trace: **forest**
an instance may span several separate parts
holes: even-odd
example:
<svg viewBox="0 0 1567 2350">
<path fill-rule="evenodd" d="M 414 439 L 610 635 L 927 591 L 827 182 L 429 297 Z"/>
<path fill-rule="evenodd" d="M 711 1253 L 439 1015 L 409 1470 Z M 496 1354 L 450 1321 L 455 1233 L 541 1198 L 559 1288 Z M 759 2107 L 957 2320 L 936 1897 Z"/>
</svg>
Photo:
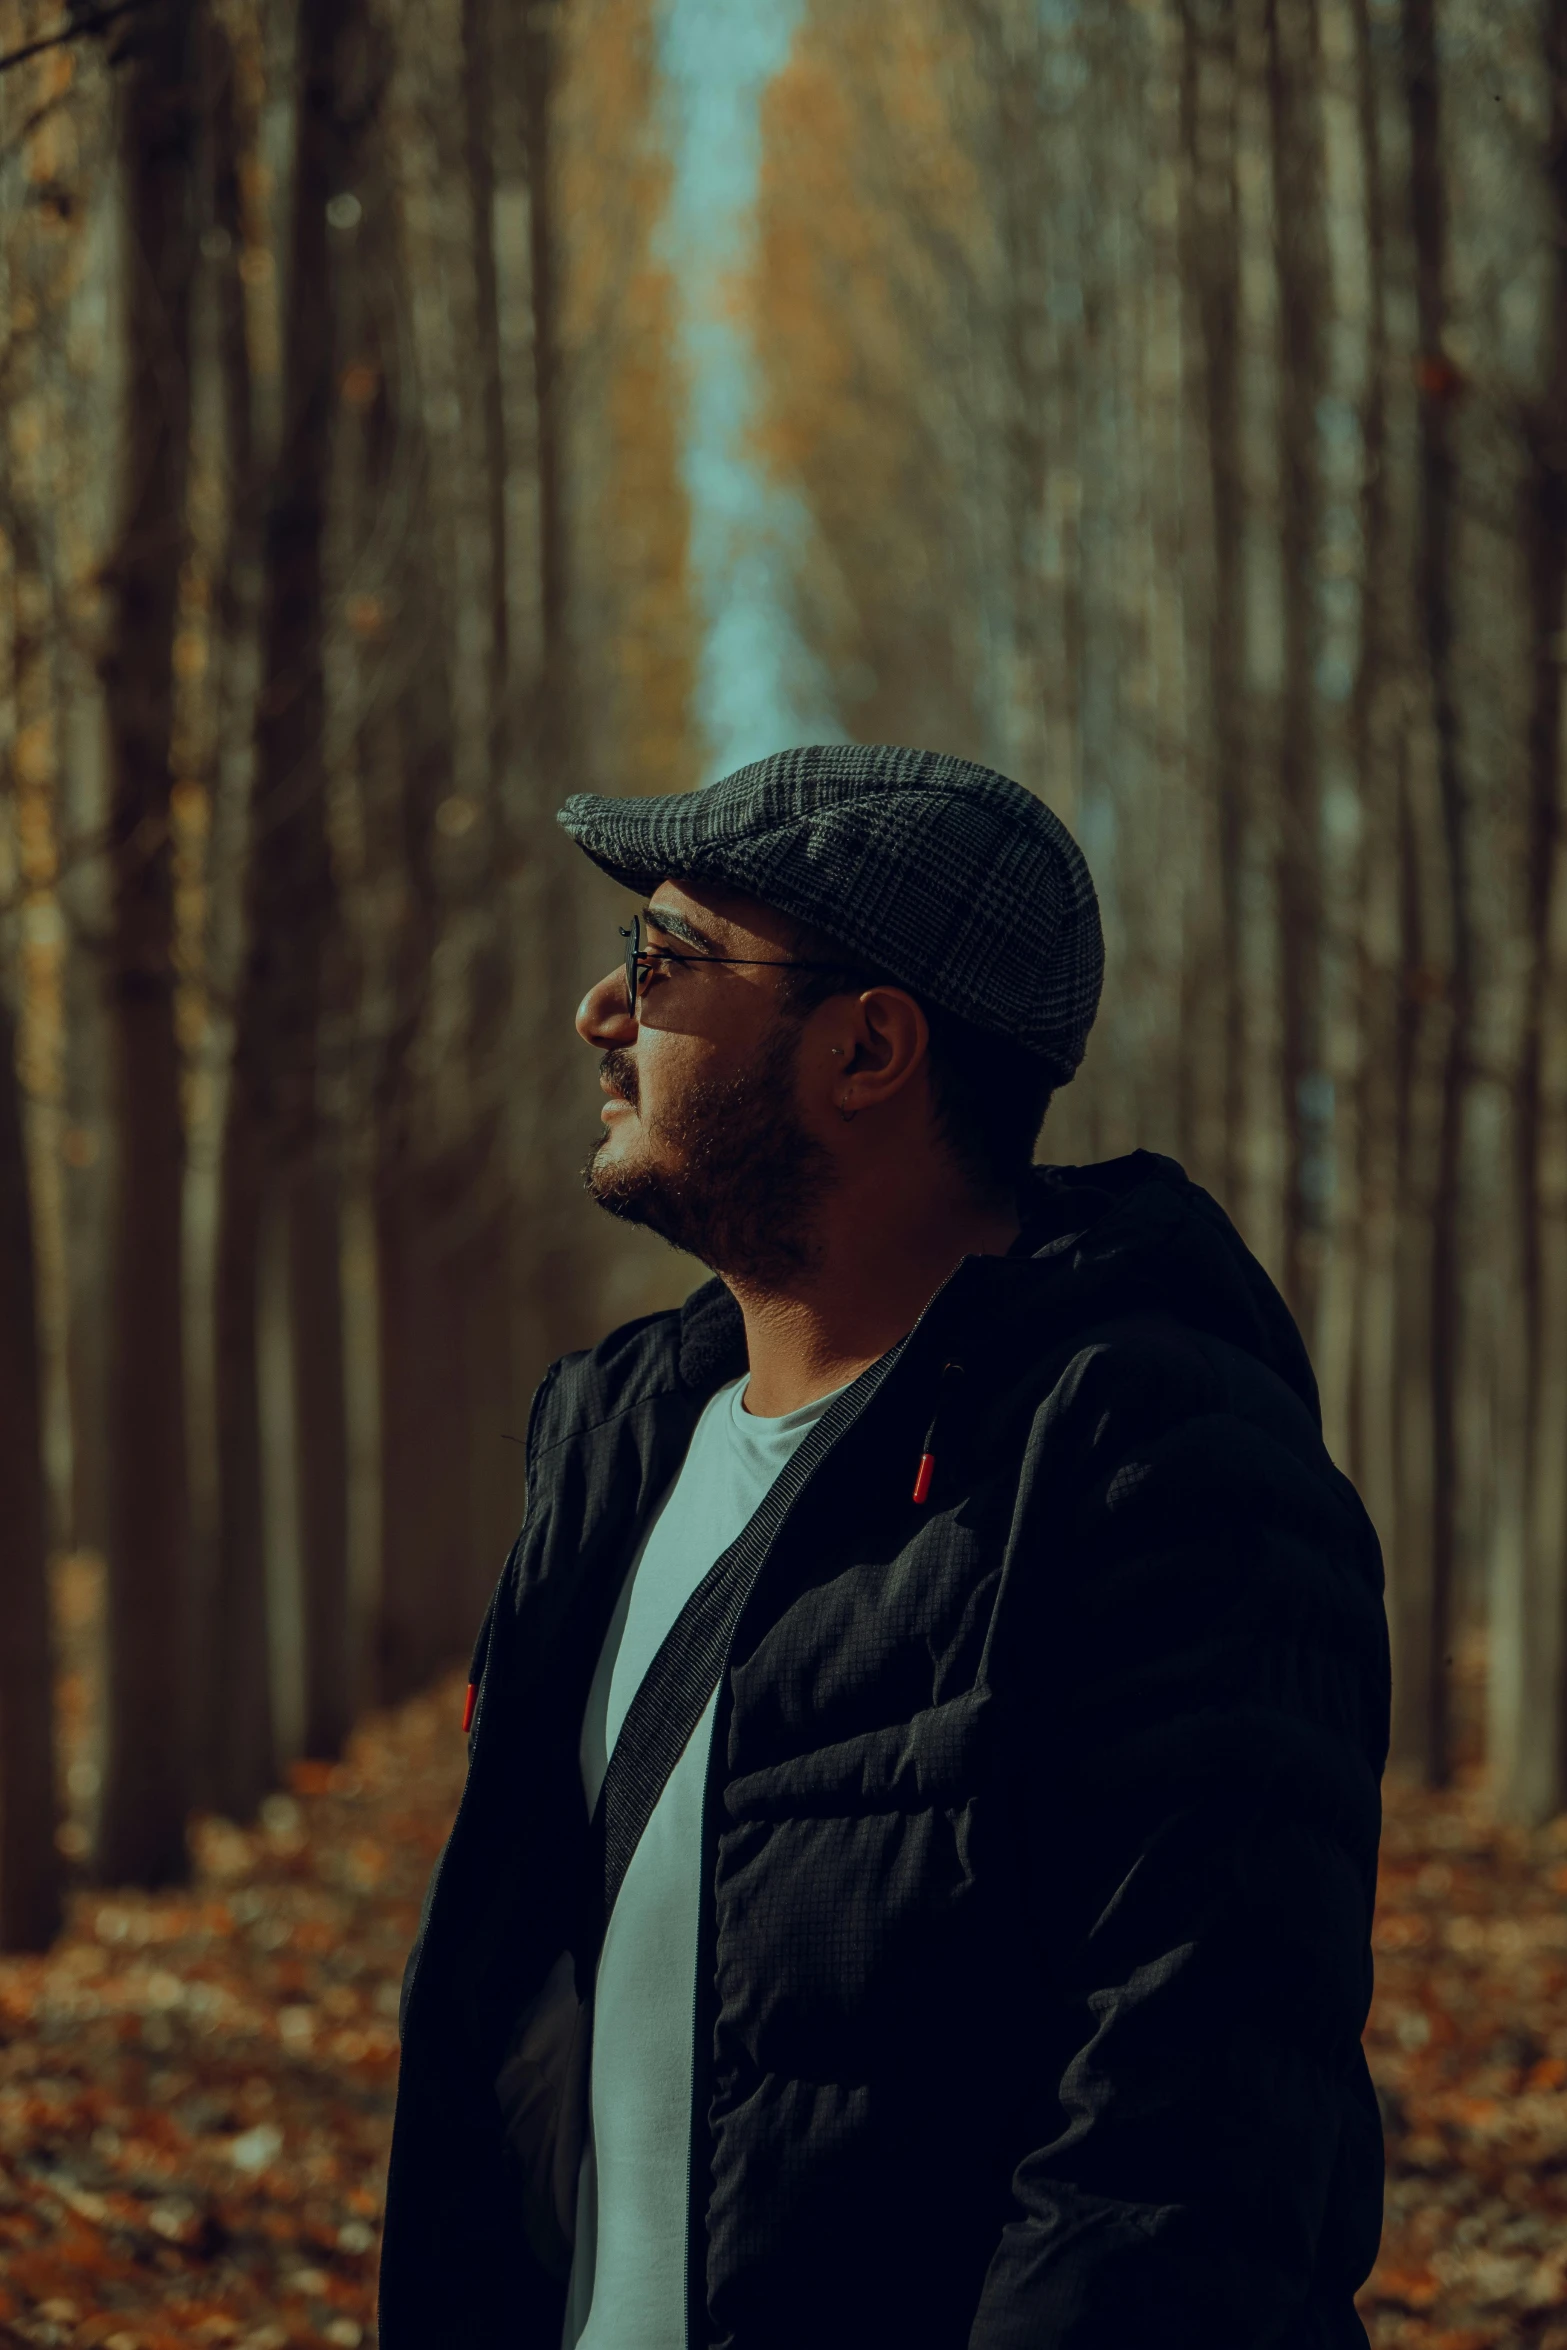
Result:
<svg viewBox="0 0 1567 2350">
<path fill-rule="evenodd" d="M 1363 1494 L 1385 1549 L 1395 1677 L 1393 1784 L 1520 1854 L 1567 1809 L 1567 0 L 240 0 L 0 0 L 0 1951 L 45 1953 L 95 1887 L 180 1899 L 222 1824 L 265 1853 L 267 1808 L 328 1787 L 356 1735 L 460 1666 L 518 1521 L 530 1393 L 553 1357 L 694 1287 L 701 1269 L 597 1213 L 580 1186 L 599 1095 L 571 1017 L 626 908 L 553 824 L 567 792 L 694 789 L 782 743 L 853 738 L 959 750 L 1038 791 L 1083 842 L 1105 911 L 1107 989 L 1084 1069 L 1048 1114 L 1042 1157 L 1169 1152 L 1226 1207 L 1297 1313 L 1318 1371 L 1329 1449 Z"/>
</svg>

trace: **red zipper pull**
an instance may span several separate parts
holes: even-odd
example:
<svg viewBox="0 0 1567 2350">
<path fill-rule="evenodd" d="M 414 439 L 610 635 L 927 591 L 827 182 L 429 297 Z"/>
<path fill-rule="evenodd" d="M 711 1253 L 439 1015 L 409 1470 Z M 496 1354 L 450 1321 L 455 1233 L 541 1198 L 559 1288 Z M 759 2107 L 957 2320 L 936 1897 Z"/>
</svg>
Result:
<svg viewBox="0 0 1567 2350">
<path fill-rule="evenodd" d="M 477 1698 L 477 1684 L 470 1682 L 467 1686 L 461 1728 L 465 1736 L 471 1729 Z"/>
<path fill-rule="evenodd" d="M 949 1377 L 962 1378 L 964 1367 L 959 1361 L 949 1361 L 943 1364 L 936 1406 L 925 1436 L 912 1495 L 914 1504 L 922 1505 L 927 1501 L 934 1473 L 936 1433 L 943 1399 Z"/>
</svg>

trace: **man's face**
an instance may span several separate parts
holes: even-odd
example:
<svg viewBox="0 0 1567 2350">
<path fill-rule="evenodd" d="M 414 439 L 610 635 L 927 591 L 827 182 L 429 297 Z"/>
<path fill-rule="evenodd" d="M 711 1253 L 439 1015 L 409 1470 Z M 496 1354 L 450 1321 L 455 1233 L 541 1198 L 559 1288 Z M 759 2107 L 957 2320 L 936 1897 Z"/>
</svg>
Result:
<svg viewBox="0 0 1567 2350">
<path fill-rule="evenodd" d="M 585 1185 L 605 1211 L 651 1230 L 726 1276 L 761 1286 L 781 1286 L 812 1263 L 819 1211 L 835 1180 L 835 1161 L 801 1110 L 799 1059 L 808 1030 L 784 1008 L 787 979 L 774 965 L 794 959 L 787 919 L 741 896 L 666 881 L 654 893 L 644 914 L 644 950 L 660 958 L 645 970 L 636 1014 L 628 1010 L 623 968 L 615 968 L 590 991 L 577 1012 L 578 1033 L 600 1049 L 605 1131 L 583 1168 Z"/>
</svg>

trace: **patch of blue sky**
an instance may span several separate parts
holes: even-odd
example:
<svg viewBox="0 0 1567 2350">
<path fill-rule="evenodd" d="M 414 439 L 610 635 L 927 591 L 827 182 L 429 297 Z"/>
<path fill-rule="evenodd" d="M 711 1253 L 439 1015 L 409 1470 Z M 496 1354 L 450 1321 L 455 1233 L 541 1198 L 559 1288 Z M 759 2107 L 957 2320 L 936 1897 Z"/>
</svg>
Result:
<svg viewBox="0 0 1567 2350">
<path fill-rule="evenodd" d="M 657 55 L 672 184 L 658 247 L 678 289 L 680 354 L 685 383 L 682 472 L 689 505 L 691 564 L 703 625 L 695 691 L 696 715 L 706 747 L 703 781 L 793 742 L 844 739 L 825 670 L 801 634 L 795 595 L 811 528 L 802 497 L 761 465 L 751 443 L 761 395 L 756 356 L 735 301 L 737 286 L 754 261 L 761 150 L 760 111 L 767 85 L 786 62 L 801 12 L 800 0 L 658 0 Z"/>
</svg>

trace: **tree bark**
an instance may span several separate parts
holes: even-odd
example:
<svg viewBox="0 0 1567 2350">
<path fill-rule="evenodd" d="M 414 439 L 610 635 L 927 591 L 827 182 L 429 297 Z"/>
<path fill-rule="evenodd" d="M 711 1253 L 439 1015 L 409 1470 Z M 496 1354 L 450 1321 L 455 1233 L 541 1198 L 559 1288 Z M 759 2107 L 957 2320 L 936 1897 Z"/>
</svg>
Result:
<svg viewBox="0 0 1567 2350">
<path fill-rule="evenodd" d="M 473 213 L 477 404 L 482 419 L 486 497 L 488 644 L 488 823 L 491 838 L 506 843 L 525 703 L 511 603 L 512 530 L 509 526 L 509 461 L 497 206 L 503 115 L 496 96 L 505 55 L 496 0 L 463 0 L 463 66 L 466 174 Z M 478 1230 L 458 1255 L 469 1429 L 467 1574 L 456 1587 L 445 1639 L 458 1651 L 468 1643 L 521 1516 L 521 1451 L 515 1440 L 519 1339 L 513 1289 L 520 1269 L 510 1245 L 514 1218 L 504 1194 L 476 1207 Z M 485 1162 L 481 1193 L 501 1190 L 510 1084 L 494 1065 L 509 1053 L 508 991 L 516 990 L 516 957 L 510 950 L 497 957 L 493 995 L 500 1011 L 475 1041 L 486 1066 L 480 1070 Z"/>
<path fill-rule="evenodd" d="M 524 1439 L 528 1398 L 519 1388 L 513 1294 L 520 1269 L 514 1257 L 509 1203 L 500 1203 L 462 1254 L 461 1277 L 464 1306 L 465 1391 L 469 1416 L 468 1494 L 470 1526 L 468 1572 L 457 1599 L 448 1635 L 459 1651 L 469 1643 L 522 1516 L 524 1493 Z"/>
<path fill-rule="evenodd" d="M 536 774 L 531 919 L 543 967 L 522 980 L 531 1019 L 560 1016 L 560 975 L 580 967 L 581 902 L 588 869 L 552 819 L 575 770 L 578 741 L 574 724 L 581 684 L 573 653 L 574 584 L 565 468 L 566 390 L 561 323 L 561 272 L 554 133 L 558 55 L 554 20 L 532 10 L 524 22 L 522 88 L 532 236 L 531 279 L 539 532 L 537 548 L 541 650 L 530 739 Z M 539 1374 L 565 1347 L 579 1343 L 584 1265 L 571 1237 L 578 1190 L 579 1044 L 569 1028 L 540 1038 L 536 1056 L 542 1079 L 534 1108 L 535 1132 L 546 1146 L 534 1154 L 534 1183 L 521 1202 L 530 1241 L 533 1351 L 529 1368 Z"/>
<path fill-rule="evenodd" d="M 1317 956 L 1321 920 L 1319 727 L 1315 677 L 1319 638 L 1314 560 L 1320 523 L 1318 408 L 1323 395 L 1327 288 L 1322 213 L 1322 165 L 1315 85 L 1316 45 L 1314 0 L 1269 0 L 1272 153 L 1280 283 L 1280 547 L 1283 580 L 1284 702 L 1278 752 L 1278 789 L 1282 821 L 1277 886 L 1282 948 L 1282 1112 L 1289 1149 L 1283 1240 L 1283 1290 L 1305 1328 L 1313 1327 L 1321 1266 L 1326 1082 L 1322 1066 Z"/>
<path fill-rule="evenodd" d="M 224 1131 L 215 1291 L 219 1542 L 210 1715 L 210 1800 L 228 1817 L 247 1819 L 278 1777 L 268 1647 L 258 1352 L 258 1283 L 263 1194 L 261 1159 L 263 1140 L 247 1069 L 234 1069 Z"/>
<path fill-rule="evenodd" d="M 472 210 L 477 334 L 478 407 L 482 420 L 486 491 L 489 744 L 491 795 L 498 801 L 502 795 L 511 733 L 505 420 L 495 219 L 494 121 L 496 52 L 492 0 L 462 0 L 463 74 L 467 182 Z"/>
<path fill-rule="evenodd" d="M 297 60 L 297 134 L 284 392 L 283 494 L 270 523 L 265 665 L 258 731 L 258 901 L 282 887 L 262 918 L 288 910 L 288 970 L 273 966 L 278 1019 L 280 1142 L 289 1243 L 288 1276 L 301 1518 L 299 1537 L 305 1599 L 305 1739 L 308 1753 L 330 1757 L 342 1750 L 353 1671 L 347 1652 L 347 1438 L 341 1295 L 341 1172 L 320 1065 L 336 902 L 327 824 L 324 564 L 334 382 L 334 336 L 327 210 L 346 158 L 339 118 L 339 78 L 355 0 L 313 0 L 300 13 Z"/>
<path fill-rule="evenodd" d="M 1367 411 L 1366 594 L 1367 680 L 1362 699 L 1362 831 L 1358 953 L 1364 1002 L 1364 1043 L 1356 1121 L 1360 1226 L 1348 1468 L 1367 1504 L 1391 1569 L 1399 1557 L 1397 1251 L 1402 1106 L 1398 1082 L 1404 967 L 1400 816 L 1403 760 L 1418 702 L 1413 601 L 1418 504 L 1415 428 L 1413 258 L 1407 105 L 1397 52 L 1388 44 L 1370 51 L 1363 115 L 1373 296 L 1371 388 Z M 1369 51 L 1362 0 L 1362 51 Z"/>
<path fill-rule="evenodd" d="M 194 1632 L 203 1645 L 202 1800 L 229 1815 L 245 1816 L 276 1776 L 267 1655 L 257 1368 L 257 1259 L 261 1216 L 260 1133 L 251 1091 L 235 1085 L 231 1064 L 217 1171 L 216 1236 L 211 1269 L 215 1501 L 201 1561 L 203 1567 Z M 233 995 L 243 962 L 242 910 L 254 774 L 262 571 L 262 505 L 265 458 L 260 447 L 242 271 L 260 224 L 244 193 L 245 174 L 254 172 L 259 124 L 255 94 L 245 91 L 245 63 L 220 23 L 207 28 L 213 219 L 226 245 L 216 285 L 215 339 L 229 488 L 226 545 L 216 606 L 221 735 L 210 884 L 214 899 L 210 958 L 219 986 Z"/>
<path fill-rule="evenodd" d="M 1233 1022 L 1243 1060 L 1238 1195 L 1234 1205 L 1249 1244 L 1276 1280 L 1285 1282 L 1291 1221 L 1294 1113 L 1283 1074 L 1285 1036 L 1281 875 L 1285 816 L 1278 785 L 1289 683 L 1287 674 L 1283 553 L 1283 277 L 1279 245 L 1274 140 L 1272 0 L 1238 0 L 1236 19 L 1235 198 L 1238 257 L 1237 470 L 1240 478 L 1241 574 L 1236 624 L 1242 647 L 1245 819 L 1239 842 L 1238 939 L 1231 953 L 1241 1007 Z"/>
<path fill-rule="evenodd" d="M 210 1453 L 193 1542 L 197 1572 L 191 1631 L 200 1703 L 197 1785 L 203 1806 L 244 1812 L 254 1786 L 272 1783 L 270 1709 L 263 1664 L 266 1631 L 262 1592 L 261 1478 L 256 1417 L 254 1271 L 259 1225 L 257 1137 L 247 1101 L 237 1119 L 232 1093 L 226 1090 L 211 1209 L 215 1230 L 196 1312 L 207 1319 L 211 1387 Z M 243 956 L 242 913 L 253 779 L 262 573 L 262 503 L 266 470 L 246 314 L 245 268 L 260 244 L 259 77 L 224 23 L 207 20 L 206 95 L 209 202 L 220 251 L 212 260 L 212 357 L 219 381 L 220 428 L 227 480 L 226 535 L 215 597 L 216 738 L 208 869 L 207 967 L 216 995 L 234 1003 Z"/>
<path fill-rule="evenodd" d="M 453 1634 L 451 1590 L 473 1587 L 467 1466 L 471 1437 L 461 1317 L 455 1287 L 436 1240 L 444 1203 L 418 1168 L 403 1164 L 385 1171 L 377 1204 L 381 1297 L 384 1559 L 378 1683 L 380 1702 L 393 1704 L 425 1684 L 438 1668 L 455 1661 L 465 1640 Z"/>
<path fill-rule="evenodd" d="M 1351 1452 L 1356 1328 L 1365 1220 L 1359 1128 L 1369 1027 L 1359 899 L 1366 882 L 1368 710 L 1372 687 L 1366 565 L 1374 487 L 1370 459 L 1375 401 L 1370 193 L 1365 131 L 1366 28 L 1353 0 L 1316 0 L 1327 309 L 1324 325 L 1324 398 L 1318 415 L 1320 507 L 1313 569 L 1320 583 L 1317 666 L 1320 894 L 1316 942 L 1321 1109 L 1317 1121 L 1316 1207 L 1323 1254 L 1311 1342 L 1329 1450 L 1341 1461 Z"/>
<path fill-rule="evenodd" d="M 1397 1081 L 1401 1110 L 1396 1266 L 1397 1506 L 1388 1591 L 1393 1663 L 1392 1762 L 1425 1784 L 1442 1784 L 1448 1768 L 1447 1644 L 1450 1626 L 1450 1561 L 1452 1489 L 1449 1328 L 1441 1309 L 1453 1268 L 1443 1245 L 1452 1203 L 1446 1194 L 1443 1161 L 1449 1059 L 1452 1052 L 1452 933 L 1439 784 L 1441 747 L 1422 696 L 1410 716 L 1403 763 L 1400 854 L 1406 960 Z"/>
<path fill-rule="evenodd" d="M 1403 16 L 1416 312 L 1421 343 L 1419 429 L 1420 520 L 1415 554 L 1419 641 L 1429 718 L 1413 727 L 1405 772 L 1406 940 L 1410 960 L 1405 981 L 1402 1300 L 1399 1541 L 1394 1561 L 1394 1760 L 1432 1785 L 1445 1782 L 1450 1762 L 1448 1674 L 1457 1496 L 1456 1393 L 1459 1173 L 1471 979 L 1462 897 L 1463 825 L 1452 670 L 1451 551 L 1454 474 L 1443 338 L 1446 322 L 1446 209 L 1434 0 L 1405 0 Z"/>
<path fill-rule="evenodd" d="M 287 1710 L 303 1720 L 311 1751 L 339 1751 L 354 1677 L 347 1651 L 347 1443 L 338 1258 L 339 1175 L 320 1071 L 327 960 L 336 905 L 326 820 L 323 551 L 331 453 L 333 334 L 327 208 L 340 166 L 337 73 L 351 0 L 316 0 L 300 13 L 295 64 L 296 133 L 278 488 L 265 529 L 261 688 L 257 714 L 245 949 L 228 1109 L 219 1278 L 225 1339 L 219 1350 L 224 1684 L 219 1779 L 225 1808 L 247 1817 L 284 1764 L 267 1678 L 269 1648 L 254 1633 L 266 1621 L 264 1514 L 290 1504 L 266 1484 L 258 1427 L 256 1290 L 259 1235 L 274 1202 L 285 1221 L 305 1620 L 305 1688 Z"/>
<path fill-rule="evenodd" d="M 69 1542 L 71 1549 L 104 1552 L 108 1519 L 108 1270 L 111 1230 L 112 1171 L 108 1151 L 104 1012 L 99 973 L 78 953 L 67 958 L 65 977 L 67 1156 L 65 1183 L 68 1330 L 66 1334 L 71 1436 L 71 1500 Z"/>
<path fill-rule="evenodd" d="M 179 1057 L 174 1024 L 172 861 L 169 818 L 172 664 L 188 463 L 190 290 L 194 263 L 195 13 L 185 0 L 170 0 L 138 24 L 123 87 L 123 159 L 128 232 L 127 509 L 112 573 L 119 613 L 105 677 L 114 759 L 111 824 L 112 914 L 108 983 L 116 1157 L 112 1230 L 107 1709 L 107 1764 L 95 1867 L 104 1880 L 155 1886 L 184 1878 L 190 1708 L 184 1661 L 188 1552 L 181 1281 L 182 1136 Z"/>
<path fill-rule="evenodd" d="M 1529 566 L 1532 693 L 1528 732 L 1531 963 L 1519 1117 L 1520 1207 L 1526 1239 L 1527 1395 L 1523 1398 L 1525 1499 L 1519 1541 L 1500 1552 L 1493 1602 L 1491 1677 L 1492 1758 L 1499 1808 L 1509 1817 L 1534 1825 L 1567 1806 L 1567 703 L 1561 653 L 1567 645 L 1567 0 L 1552 0 L 1544 14 L 1545 62 L 1555 132 L 1548 154 L 1548 183 L 1556 232 L 1543 365 L 1544 395 L 1524 421 L 1531 459 L 1518 518 Z"/>
<path fill-rule="evenodd" d="M 1239 437 L 1239 253 L 1236 213 L 1236 21 L 1227 0 L 1183 0 L 1182 126 L 1188 175 L 1181 271 L 1196 327 L 1192 435 L 1205 457 L 1201 534 L 1187 586 L 1188 611 L 1202 615 L 1192 661 L 1206 723 L 1198 737 L 1198 755 L 1208 776 L 1214 813 L 1210 835 L 1218 863 L 1213 889 L 1193 891 L 1194 920 L 1188 948 L 1181 1093 L 1184 1107 L 1218 1094 L 1219 1196 L 1236 1213 L 1245 1194 L 1247 976 L 1244 965 L 1243 840 L 1249 801 L 1243 692 L 1243 514 Z M 1183 1146 L 1189 1154 L 1208 1123 L 1187 1108 Z"/>
<path fill-rule="evenodd" d="M 289 1273 L 296 1456 L 298 1460 L 304 1626 L 303 1746 L 307 1756 L 332 1760 L 340 1755 L 352 1726 L 357 1671 L 350 1645 L 351 1625 L 348 1576 L 348 1471 L 342 1280 L 342 1200 L 337 1166 L 320 1153 L 295 1170 L 288 1194 Z"/>
<path fill-rule="evenodd" d="M 53 1667 L 47 1575 L 47 1502 L 42 1457 L 33 1234 L 13 1024 L 8 1004 L 0 994 L 0 1613 L 5 1635 L 0 1641 L 0 1951 L 43 1951 L 59 1929 L 61 1910 L 53 1741 Z"/>
</svg>

